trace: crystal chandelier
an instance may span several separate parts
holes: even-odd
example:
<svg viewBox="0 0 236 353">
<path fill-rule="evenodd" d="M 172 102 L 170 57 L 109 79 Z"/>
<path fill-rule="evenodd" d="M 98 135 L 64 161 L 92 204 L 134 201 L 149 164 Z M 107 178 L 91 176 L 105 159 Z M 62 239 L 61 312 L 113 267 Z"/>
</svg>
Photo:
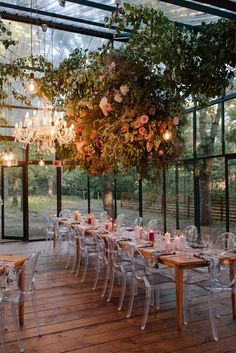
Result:
<svg viewBox="0 0 236 353">
<path fill-rule="evenodd" d="M 48 154 L 55 153 L 57 144 L 60 146 L 67 145 L 74 140 L 75 136 L 74 127 L 73 123 L 70 127 L 67 127 L 67 123 L 64 119 L 62 113 L 54 112 L 51 110 L 45 109 L 34 111 L 32 118 L 27 111 L 23 124 L 21 121 L 18 126 L 16 122 L 13 135 L 16 141 L 18 141 L 22 144 L 25 149 L 27 145 L 34 145 L 39 153 L 44 154 Z"/>
</svg>

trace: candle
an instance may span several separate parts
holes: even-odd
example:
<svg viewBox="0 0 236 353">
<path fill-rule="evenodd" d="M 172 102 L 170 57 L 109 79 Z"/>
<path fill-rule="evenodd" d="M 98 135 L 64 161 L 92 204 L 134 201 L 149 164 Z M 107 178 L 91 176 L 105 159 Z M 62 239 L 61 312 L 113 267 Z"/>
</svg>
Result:
<svg viewBox="0 0 236 353">
<path fill-rule="evenodd" d="M 87 222 L 87 223 L 91 225 L 92 223 L 92 219 L 91 214 L 89 217 L 88 215 Z"/>
<path fill-rule="evenodd" d="M 168 242 L 165 242 L 165 247 L 167 252 L 171 252 L 172 250 L 172 243 L 170 241 L 166 241 Z"/>
<path fill-rule="evenodd" d="M 180 247 L 180 239 L 177 235 L 174 239 L 175 250 L 176 249 L 177 251 Z"/>
<path fill-rule="evenodd" d="M 186 246 L 186 236 L 182 234 L 180 237 L 180 246 L 181 248 L 185 248 Z"/>
<path fill-rule="evenodd" d="M 154 231 L 151 230 L 149 233 L 149 241 L 154 241 L 154 235 L 155 235 Z"/>
<path fill-rule="evenodd" d="M 140 238 L 140 227 L 139 226 L 135 226 L 135 230 L 134 228 L 135 234 L 135 238 L 138 239 Z"/>
<path fill-rule="evenodd" d="M 105 230 L 108 230 L 109 226 L 109 222 L 107 222 L 109 221 L 105 222 Z"/>
<path fill-rule="evenodd" d="M 170 242 L 170 233 L 166 232 L 168 233 L 165 233 L 165 242 L 167 242 L 165 243 Z"/>
<path fill-rule="evenodd" d="M 108 230 L 110 233 L 113 229 L 113 222 L 111 221 L 109 221 L 108 226 Z"/>
</svg>

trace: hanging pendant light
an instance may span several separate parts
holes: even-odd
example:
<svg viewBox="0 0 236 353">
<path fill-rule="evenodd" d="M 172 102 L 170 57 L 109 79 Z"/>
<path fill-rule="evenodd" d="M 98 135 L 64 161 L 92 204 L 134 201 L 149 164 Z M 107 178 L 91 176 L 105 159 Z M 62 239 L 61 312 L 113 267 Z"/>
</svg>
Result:
<svg viewBox="0 0 236 353">
<path fill-rule="evenodd" d="M 29 77 L 29 81 L 25 84 L 25 87 L 29 94 L 33 94 L 37 93 L 38 89 L 38 85 L 35 79 L 34 74 L 35 73 L 31 72 Z M 30 45 L 30 51 L 31 65 L 33 69 L 33 41 L 33 27 L 32 10 L 32 0 L 31 1 L 30 5 L 31 11 L 31 28 Z"/>
<path fill-rule="evenodd" d="M 45 161 L 41 159 L 40 161 L 39 159 L 38 165 L 42 167 L 45 166 Z"/>
<path fill-rule="evenodd" d="M 170 141 L 171 140 L 173 135 L 171 131 L 170 132 L 167 125 L 166 131 L 163 133 L 163 139 L 166 141 Z"/>
<path fill-rule="evenodd" d="M 5 150 L 2 154 L 2 161 L 3 166 L 10 167 L 18 165 L 18 161 L 17 160 L 15 154 L 12 150 L 11 147 L 9 150 L 5 149 Z"/>
</svg>

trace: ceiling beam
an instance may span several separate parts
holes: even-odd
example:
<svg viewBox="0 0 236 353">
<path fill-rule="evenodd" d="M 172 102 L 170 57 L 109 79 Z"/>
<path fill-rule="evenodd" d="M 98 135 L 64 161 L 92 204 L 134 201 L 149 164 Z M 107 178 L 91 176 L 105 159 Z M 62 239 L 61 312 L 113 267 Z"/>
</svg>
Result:
<svg viewBox="0 0 236 353">
<path fill-rule="evenodd" d="M 187 8 L 202 12 L 210 14 L 216 16 L 229 19 L 232 20 L 236 20 L 236 14 L 221 10 L 211 7 L 196 3 L 191 2 L 193 1 L 183 0 L 159 0 L 159 1 L 167 3 L 171 3 L 171 4 Z"/>
<path fill-rule="evenodd" d="M 46 24 L 49 28 L 61 30 L 74 33 L 77 33 L 90 36 L 106 39 L 111 40 L 113 40 L 113 34 L 100 31 L 93 30 L 66 24 L 60 23 L 54 23 L 56 22 L 42 20 L 41 18 L 34 19 L 29 16 L 24 16 L 16 14 L 12 14 L 8 13 L 5 11 L 0 11 L 0 15 L 2 16 L 2 19 L 18 22 L 36 25 L 41 26 L 42 24 Z"/>
<path fill-rule="evenodd" d="M 21 6 L 12 4 L 8 4 L 1 2 L 0 3 L 0 7 L 9 8 L 18 11 L 20 11 L 28 13 L 33 13 L 39 15 L 55 18 L 56 18 L 68 21 L 90 25 L 99 27 L 106 28 L 106 25 L 104 23 L 100 23 L 92 21 L 82 19 L 69 16 L 67 16 L 51 12 L 39 10 L 37 9 L 26 7 Z M 126 32 L 131 32 L 131 30 L 127 29 L 123 30 Z M 111 29 L 116 29 L 117 27 L 112 25 Z"/>
<path fill-rule="evenodd" d="M 229 11 L 236 12 L 236 3 L 228 0 L 194 0 L 195 2 L 199 2 L 204 4 L 208 4 L 219 8 L 228 10 Z"/>
</svg>

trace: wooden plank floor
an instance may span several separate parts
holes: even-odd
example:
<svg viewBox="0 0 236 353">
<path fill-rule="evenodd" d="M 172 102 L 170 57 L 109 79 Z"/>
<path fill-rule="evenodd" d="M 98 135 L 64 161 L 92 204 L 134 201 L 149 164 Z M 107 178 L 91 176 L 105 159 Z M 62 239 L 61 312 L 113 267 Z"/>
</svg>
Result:
<svg viewBox="0 0 236 353">
<path fill-rule="evenodd" d="M 83 353 L 175 353 L 236 353 L 236 321 L 232 319 L 231 310 L 231 304 L 229 296 L 222 296 L 219 306 L 221 317 L 217 322 L 220 338 L 219 342 L 213 342 L 208 314 L 206 297 L 199 291 L 195 292 L 191 307 L 190 322 L 188 327 L 184 327 L 183 332 L 179 333 L 176 328 L 175 291 L 173 284 L 166 284 L 162 287 L 161 296 L 161 309 L 159 313 L 152 308 L 145 331 L 141 331 L 140 326 L 143 311 L 144 297 L 140 293 L 135 301 L 131 319 L 126 319 L 128 296 L 126 297 L 122 311 L 118 312 L 117 307 L 119 293 L 117 287 L 114 291 L 111 302 L 107 303 L 105 299 L 100 297 L 102 283 L 100 282 L 97 290 L 91 291 L 95 271 L 91 267 L 84 283 L 65 269 L 65 259 L 57 259 L 43 255 L 41 257 L 37 282 L 39 314 L 42 326 L 43 336 L 37 338 L 31 304 L 27 302 L 25 308 L 25 325 L 22 331 L 26 353 L 60 353 L 64 352 Z M 0 243 L 0 254 L 30 254 L 36 250 L 43 250 L 44 242 L 24 243 Z M 9 318 L 7 338 L 9 353 L 18 352 L 11 318 Z"/>
</svg>

